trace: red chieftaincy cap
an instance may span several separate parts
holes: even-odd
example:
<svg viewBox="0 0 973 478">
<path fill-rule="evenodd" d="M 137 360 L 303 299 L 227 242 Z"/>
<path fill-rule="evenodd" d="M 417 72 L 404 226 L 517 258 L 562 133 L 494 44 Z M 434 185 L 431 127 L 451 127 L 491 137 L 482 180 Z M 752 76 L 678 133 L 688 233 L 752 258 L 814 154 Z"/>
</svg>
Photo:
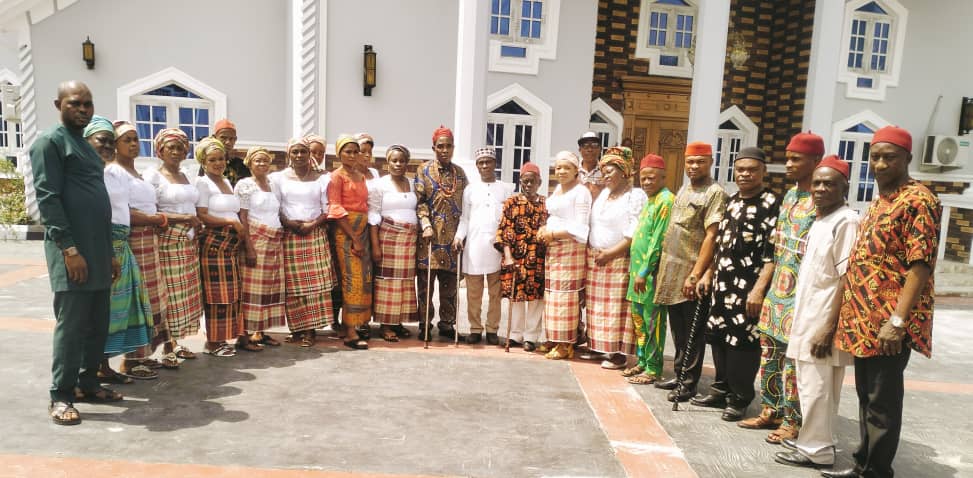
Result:
<svg viewBox="0 0 973 478">
<path fill-rule="evenodd" d="M 229 120 L 224 118 L 216 122 L 214 126 L 214 132 L 218 132 L 224 129 L 231 129 L 235 131 L 238 130 L 233 122 Z"/>
<path fill-rule="evenodd" d="M 850 173 L 850 165 L 845 161 L 841 159 L 836 155 L 829 155 L 822 159 L 821 161 L 815 169 L 826 167 L 833 169 L 839 172 L 848 180 Z"/>
<path fill-rule="evenodd" d="M 873 144 L 884 142 L 890 143 L 900 147 L 911 153 L 912 149 L 912 138 L 910 133 L 906 130 L 897 126 L 893 126 L 889 125 L 882 128 L 875 132 L 870 144 L 875 145 Z"/>
<path fill-rule="evenodd" d="M 801 132 L 793 136 L 786 148 L 786 151 L 812 155 L 823 155 L 825 151 L 824 143 L 822 137 L 809 131 L 807 132 Z"/>
<path fill-rule="evenodd" d="M 522 165 L 520 170 L 522 174 L 532 172 L 540 176 L 540 169 L 534 162 L 529 162 Z"/>
<path fill-rule="evenodd" d="M 708 143 L 700 141 L 695 141 L 687 144 L 685 152 L 685 156 L 712 156 L 712 146 Z"/>
<path fill-rule="evenodd" d="M 650 153 L 643 157 L 640 163 L 639 169 L 650 168 L 665 169 L 665 164 L 664 160 L 661 156 L 654 154 Z"/>
</svg>

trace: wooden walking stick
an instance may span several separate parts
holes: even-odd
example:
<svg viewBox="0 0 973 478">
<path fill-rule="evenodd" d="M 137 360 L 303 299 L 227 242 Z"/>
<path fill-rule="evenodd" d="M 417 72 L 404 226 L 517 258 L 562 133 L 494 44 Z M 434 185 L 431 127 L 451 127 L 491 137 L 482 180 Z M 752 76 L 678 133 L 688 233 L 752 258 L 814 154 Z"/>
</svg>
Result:
<svg viewBox="0 0 973 478">
<path fill-rule="evenodd" d="M 679 411 L 679 395 L 684 389 L 684 382 L 686 373 L 687 363 L 695 352 L 694 347 L 694 342 L 697 328 L 704 305 L 704 300 L 708 299 L 708 295 L 699 298 L 691 324 L 687 343 L 684 352 L 683 361 L 678 378 L 677 386 L 675 390 L 675 399 L 673 402 L 672 411 Z"/>
<path fill-rule="evenodd" d="M 512 315 L 514 299 L 516 292 L 517 277 L 519 268 L 515 262 L 512 267 L 513 267 L 511 282 L 511 291 L 510 296 L 508 299 L 508 319 L 505 348 L 505 352 L 509 353 L 510 349 L 512 326 Z"/>
<path fill-rule="evenodd" d="M 461 250 L 457 254 L 456 291 L 455 300 L 455 306 L 454 306 L 457 316 L 459 312 L 459 294 L 462 266 L 462 254 Z M 458 322 L 454 322 L 454 347 L 458 348 L 459 342 Z"/>
<path fill-rule="evenodd" d="M 428 246 L 427 265 L 427 294 L 425 324 L 423 332 L 424 338 L 424 349 L 428 349 L 429 343 L 429 334 L 431 318 L 430 316 L 432 289 L 433 286 L 431 282 L 432 246 L 432 241 L 430 237 Z"/>
</svg>

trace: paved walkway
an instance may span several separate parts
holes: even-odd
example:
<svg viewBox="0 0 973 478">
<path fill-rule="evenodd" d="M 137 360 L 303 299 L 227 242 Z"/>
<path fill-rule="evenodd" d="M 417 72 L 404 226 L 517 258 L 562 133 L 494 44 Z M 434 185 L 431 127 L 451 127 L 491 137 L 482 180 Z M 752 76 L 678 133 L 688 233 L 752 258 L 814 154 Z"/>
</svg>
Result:
<svg viewBox="0 0 973 478">
<path fill-rule="evenodd" d="M 771 456 L 780 448 L 763 443 L 764 433 L 743 430 L 719 420 L 717 411 L 686 405 L 674 413 L 661 390 L 628 385 L 617 374 L 582 361 L 554 362 L 517 350 L 507 354 L 500 348 L 436 342 L 427 351 L 413 338 L 395 345 L 372 339 L 370 352 L 352 351 L 328 337 L 309 350 L 289 345 L 227 359 L 204 356 L 184 363 L 180 371 L 161 371 L 161 379 L 115 387 L 128 397 L 116 405 L 78 405 L 85 421 L 79 427 L 57 427 L 45 415 L 50 364 L 51 299 L 40 242 L 0 243 L 0 362 L 8 380 L 0 423 L 0 476 L 101 476 L 178 477 L 247 475 L 278 477 L 375 477 L 450 476 L 505 477 L 736 477 L 767 476 L 812 477 L 818 474 L 774 464 Z M 933 360 L 914 355 L 907 373 L 906 423 L 896 465 L 898 476 L 973 476 L 973 419 L 966 410 L 973 404 L 972 355 L 967 344 L 973 335 L 973 312 L 964 304 L 941 303 L 936 318 Z M 857 405 L 851 380 L 847 383 L 839 416 L 840 463 L 849 463 L 850 449 L 857 444 Z M 202 336 L 185 342 L 192 350 L 201 351 Z"/>
</svg>

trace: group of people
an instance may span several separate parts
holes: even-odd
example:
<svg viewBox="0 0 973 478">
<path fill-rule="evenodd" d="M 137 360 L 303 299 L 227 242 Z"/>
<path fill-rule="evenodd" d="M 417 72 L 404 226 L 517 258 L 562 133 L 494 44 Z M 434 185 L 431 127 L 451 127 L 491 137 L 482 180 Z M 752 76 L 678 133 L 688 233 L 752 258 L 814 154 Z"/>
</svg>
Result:
<svg viewBox="0 0 973 478">
<path fill-rule="evenodd" d="M 862 219 L 845 204 L 850 166 L 835 156 L 824 157 L 824 140 L 811 133 L 795 134 L 786 149 L 786 178 L 794 184 L 781 198 L 765 186 L 767 157 L 759 147 L 744 147 L 732 161 L 737 192 L 730 197 L 710 175 L 714 153 L 708 143 L 692 142 L 686 146 L 684 168 L 688 181 L 675 195 L 665 187 L 666 160 L 650 153 L 636 163 L 629 147 L 603 148 L 598 134 L 585 133 L 578 141 L 580 155 L 563 150 L 553 159 L 554 191 L 546 198 L 539 193 L 543 176 L 536 164 L 520 166 L 518 186 L 496 180 L 497 152 L 488 146 L 473 152 L 479 181 L 471 181 L 453 161 L 453 132 L 442 126 L 431 135 L 435 159 L 420 164 L 413 179 L 407 176 L 410 150 L 399 143 L 386 147 L 387 176 L 372 168 L 371 135 L 339 136 L 334 151 L 340 165 L 327 172 L 325 139 L 314 134 L 287 143 L 285 169 L 273 172 L 271 151 L 250 147 L 242 165 L 226 177 L 236 139 L 234 123 L 222 119 L 193 151 L 201 173 L 193 181 L 178 169 L 189 152 L 189 140 L 180 129 L 163 129 L 153 138 L 160 167 L 141 174 L 134 166 L 140 139 L 135 126 L 94 116 L 90 90 L 79 82 L 66 82 L 57 91 L 61 123 L 38 137 L 30 151 L 57 316 L 50 412 L 55 424 L 80 423 L 74 401 L 115 401 L 123 397 L 100 384 L 158 377 L 158 367 L 175 369 L 196 356 L 178 341 L 198 333 L 201 316 L 205 318 L 206 352 L 220 358 L 281 344 L 265 331 L 287 325 L 292 343 L 312 347 L 317 330 L 332 326 L 352 349 L 367 349 L 372 318 L 388 342 L 412 335 L 402 323 L 419 321 L 417 339 L 430 341 L 434 322 L 440 337 L 457 341 L 456 310 L 460 277 L 465 278 L 470 331 L 464 342 L 499 345 L 502 298 L 508 298 L 510 323 L 506 341 L 555 360 L 573 358 L 576 350 L 636 383 L 668 390 L 668 400 L 724 409 L 721 417 L 744 428 L 772 430 L 766 440 L 789 448 L 776 456 L 782 464 L 821 467 L 834 464 L 833 420 L 846 364 L 854 363 L 863 434 L 854 469 L 824 472 L 828 476 L 889 476 L 901 426 L 903 372 L 912 349 L 929 356 L 940 205 L 934 193 L 908 177 L 912 136 L 898 127 L 876 131 L 868 160 L 880 193 Z M 706 342 L 710 344 L 716 375 L 708 395 L 697 395 Z M 663 354 L 668 321 L 676 349 L 672 378 L 663 379 Z M 760 372 L 761 414 L 744 420 Z M 108 366 L 107 357 L 125 354 L 118 373 Z M 431 298 L 438 282 L 438 314 Z M 482 318 L 484 289 L 487 293 L 485 325 Z M 151 357 L 162 346 L 161 360 Z"/>
</svg>

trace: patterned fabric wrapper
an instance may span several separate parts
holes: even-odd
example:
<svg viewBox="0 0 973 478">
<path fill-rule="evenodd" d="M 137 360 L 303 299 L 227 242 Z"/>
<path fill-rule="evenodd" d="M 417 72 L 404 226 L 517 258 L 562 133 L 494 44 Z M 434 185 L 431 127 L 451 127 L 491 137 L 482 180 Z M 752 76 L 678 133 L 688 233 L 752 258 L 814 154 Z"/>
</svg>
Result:
<svg viewBox="0 0 973 478">
<path fill-rule="evenodd" d="M 199 268 L 199 258 L 196 242 L 189 235 L 191 228 L 185 224 L 173 224 L 159 234 L 159 255 L 162 274 L 168 293 L 168 303 L 165 311 L 166 323 L 172 337 L 176 340 L 197 334 L 199 329 L 199 319 L 203 314 Z"/>
<path fill-rule="evenodd" d="M 277 229 L 251 221 L 249 230 L 250 240 L 256 253 L 256 265 L 252 267 L 244 265 L 241 269 L 242 282 L 241 311 L 245 328 L 249 331 L 261 331 L 271 328 L 285 325 L 285 313 L 284 300 L 285 288 L 283 266 L 283 229 Z"/>
<path fill-rule="evenodd" d="M 631 304 L 626 298 L 629 277 L 628 273 L 629 263 L 628 257 L 624 256 L 613 259 L 604 266 L 595 265 L 595 251 L 589 248 L 586 284 L 586 307 L 589 341 L 589 349 L 596 352 L 609 353 L 621 352 L 627 354 L 634 354 L 636 345 L 634 325 L 630 319 L 631 313 Z"/>
<path fill-rule="evenodd" d="M 553 342 L 572 343 L 576 340 L 578 324 L 580 317 L 580 292 L 584 287 L 587 245 L 571 240 L 559 240 L 548 245 L 546 255 L 544 325 L 548 339 Z"/>
<path fill-rule="evenodd" d="M 208 227 L 200 235 L 200 266 L 205 309 L 207 341 L 218 342 L 234 339 L 244 332 L 242 317 L 239 312 L 240 286 L 239 256 L 240 240 L 236 232 L 232 227 Z"/>
<path fill-rule="evenodd" d="M 330 292 L 334 287 L 335 279 L 331 264 L 330 248 L 326 233 L 323 228 L 318 228 L 303 236 L 288 231 L 284 232 L 283 260 L 284 264 L 285 304 L 287 323 L 292 332 L 297 332 L 325 327 L 333 322 L 332 302 Z"/>
<path fill-rule="evenodd" d="M 372 314 L 372 265 L 368 234 L 367 213 L 353 211 L 347 211 L 347 220 L 355 236 L 365 247 L 360 257 L 355 255 L 352 251 L 353 238 L 349 236 L 339 227 L 334 227 L 334 239 L 337 263 L 340 270 L 339 274 L 342 293 L 342 310 L 341 314 L 342 322 L 351 326 L 355 326 L 369 322 Z"/>
<path fill-rule="evenodd" d="M 382 324 L 393 325 L 418 320 L 416 287 L 415 286 L 415 246 L 418 236 L 418 229 L 416 225 L 394 221 L 384 217 L 379 227 L 379 242 L 382 258 L 375 280 L 373 305 L 375 320 Z"/>
<path fill-rule="evenodd" d="M 160 345 L 171 340 L 169 331 L 165 319 L 169 293 L 162 276 L 158 242 L 154 226 L 136 226 L 131 229 L 128 240 L 130 247 L 141 272 L 144 288 L 148 295 L 152 313 L 152 323 L 154 331 L 150 345 L 138 355 L 143 357 L 150 355 Z"/>
<path fill-rule="evenodd" d="M 104 350 L 106 355 L 113 356 L 138 350 L 150 341 L 152 330 L 152 313 L 147 292 L 143 287 L 141 273 L 128 244 L 129 227 L 112 223 L 112 243 L 115 257 L 120 262 L 121 270 L 120 276 L 112 283 L 110 307 L 109 328 Z"/>
</svg>

